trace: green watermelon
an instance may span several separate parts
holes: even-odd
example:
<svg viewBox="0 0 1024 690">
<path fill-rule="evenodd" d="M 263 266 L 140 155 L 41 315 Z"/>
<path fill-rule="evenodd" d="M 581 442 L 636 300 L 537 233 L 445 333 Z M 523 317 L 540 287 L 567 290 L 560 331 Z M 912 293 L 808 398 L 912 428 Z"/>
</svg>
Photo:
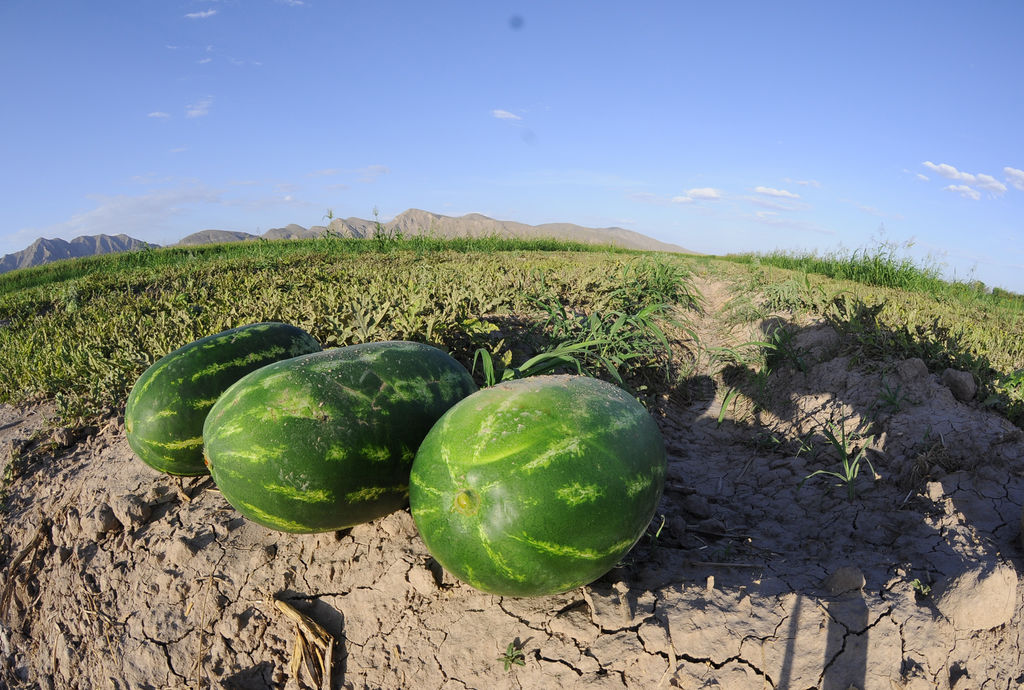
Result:
<svg viewBox="0 0 1024 690">
<path fill-rule="evenodd" d="M 459 402 L 442 417 L 421 444 L 411 471 L 410 502 L 413 519 L 429 551 L 444 568 L 477 589 L 497 595 L 537 596 L 564 592 L 595 580 L 616 565 L 642 535 L 652 519 L 664 486 L 666 455 L 662 437 L 654 420 L 634 398 L 614 385 L 588 377 L 561 375 L 512 380 L 483 390 Z"/>
<path fill-rule="evenodd" d="M 231 505 L 249 519 L 278 531 L 301 533 L 335 530 L 376 519 L 406 505 L 410 468 L 421 440 L 447 409 L 477 388 L 467 370 L 449 355 L 431 345 L 394 341 L 355 345 L 325 351 L 269 365 L 239 380 L 221 396 L 207 418 L 204 433 L 206 458 L 216 485 Z"/>
<path fill-rule="evenodd" d="M 202 431 L 206 415 L 222 392 L 241 377 L 269 363 L 321 350 L 320 344 L 304 330 L 286 323 L 269 322 L 246 325 L 202 338 L 165 355 L 146 370 L 135 383 L 127 399 L 125 413 L 125 425 L 129 445 L 144 462 L 157 470 L 175 475 L 193 476 L 209 473 L 204 463 Z"/>
</svg>

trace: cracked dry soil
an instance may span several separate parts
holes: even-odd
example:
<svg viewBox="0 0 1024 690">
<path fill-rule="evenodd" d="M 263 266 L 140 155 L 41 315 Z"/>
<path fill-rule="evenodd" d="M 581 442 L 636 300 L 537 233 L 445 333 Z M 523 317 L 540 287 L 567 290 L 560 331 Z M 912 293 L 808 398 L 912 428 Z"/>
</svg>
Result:
<svg viewBox="0 0 1024 690">
<path fill-rule="evenodd" d="M 887 688 L 1016 688 L 1024 684 L 1020 526 L 1024 494 L 1024 433 L 972 400 L 962 401 L 918 360 L 852 363 L 837 332 L 813 322 L 796 330 L 808 368 L 774 375 L 761 410 L 736 413 L 719 425 L 722 391 L 685 404 L 668 400 L 656 414 L 670 454 L 667 487 L 652 528 L 617 569 L 591 585 L 557 596 L 523 600 L 486 595 L 454 580 L 427 553 L 406 510 L 344 532 L 297 536 L 272 532 L 239 517 L 205 479 L 186 481 L 182 489 L 132 456 L 119 418 L 19 477 L 10 488 L 0 545 L 4 599 L 0 600 L 0 688 L 311 688 L 309 675 L 288 668 L 297 629 L 272 603 L 279 597 L 320 624 L 336 639 L 332 687 L 359 688 Z M 802 482 L 814 469 L 838 469 L 821 428 L 844 421 L 881 478 L 863 466 L 854 499 L 821 474 Z M 47 420 L 47 407 L 0 410 L 1 463 Z M 500 658 L 510 642 L 522 650 L 524 664 L 505 667 Z M 899 405 L 879 406 L 879 391 L 899 386 Z"/>
</svg>

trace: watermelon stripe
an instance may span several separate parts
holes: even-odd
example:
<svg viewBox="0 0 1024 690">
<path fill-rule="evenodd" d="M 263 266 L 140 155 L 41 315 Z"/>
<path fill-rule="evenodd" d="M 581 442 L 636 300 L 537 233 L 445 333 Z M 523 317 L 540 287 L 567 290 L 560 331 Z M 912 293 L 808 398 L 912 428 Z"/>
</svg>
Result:
<svg viewBox="0 0 1024 690">
<path fill-rule="evenodd" d="M 266 525 L 282 531 L 299 533 L 308 531 L 308 526 L 301 523 L 289 520 L 262 510 L 257 506 L 247 502 L 240 502 L 236 507 L 247 516 Z"/>
<path fill-rule="evenodd" d="M 562 460 L 565 455 L 569 454 L 574 457 L 579 457 L 581 454 L 581 443 L 587 437 L 581 436 L 570 436 L 552 445 L 544 452 L 526 464 L 522 465 L 521 469 L 528 474 L 533 472 L 539 469 L 548 467 L 553 462 Z"/>
<path fill-rule="evenodd" d="M 290 500 L 313 504 L 320 503 L 328 503 L 334 500 L 334 494 L 324 489 L 311 490 L 307 489 L 304 490 L 293 486 L 269 483 L 265 483 L 263 486 L 268 492 L 280 495 Z"/>
<path fill-rule="evenodd" d="M 495 567 L 499 570 L 507 577 L 512 580 L 519 582 L 525 581 L 526 575 L 511 569 L 502 554 L 492 547 L 490 537 L 487 535 L 485 525 L 478 523 L 477 528 L 480 544 L 491 559 Z"/>
<path fill-rule="evenodd" d="M 587 503 L 593 502 L 602 497 L 604 493 L 598 484 L 582 484 L 578 482 L 573 482 L 572 484 L 566 485 L 559 488 L 555 491 L 556 496 L 572 507 Z"/>
<path fill-rule="evenodd" d="M 386 494 L 399 494 L 405 497 L 408 493 L 408 485 L 401 484 L 389 487 L 364 487 L 357 491 L 348 493 L 344 496 L 347 502 L 361 502 L 374 501 Z"/>
<path fill-rule="evenodd" d="M 569 558 L 589 560 L 598 560 L 606 557 L 621 548 L 620 543 L 603 552 L 592 549 L 583 549 L 564 544 L 559 544 L 531 538 L 525 534 L 508 536 L 512 539 L 525 544 L 542 553 L 560 558 Z M 633 540 L 629 540 L 626 546 L 631 545 Z"/>
<path fill-rule="evenodd" d="M 203 436 L 176 441 L 170 441 L 164 442 L 153 440 L 144 441 L 148 446 L 162 448 L 169 450 L 178 450 L 201 447 L 203 444 Z"/>
</svg>

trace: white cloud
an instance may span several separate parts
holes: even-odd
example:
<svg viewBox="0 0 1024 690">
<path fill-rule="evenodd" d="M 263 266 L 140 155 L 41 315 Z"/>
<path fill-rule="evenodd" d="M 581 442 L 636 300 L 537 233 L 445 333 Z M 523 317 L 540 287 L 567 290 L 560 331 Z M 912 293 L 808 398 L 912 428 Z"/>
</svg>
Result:
<svg viewBox="0 0 1024 690">
<path fill-rule="evenodd" d="M 495 109 L 491 111 L 492 116 L 498 119 L 511 120 L 522 120 L 522 117 L 508 111 L 500 109 Z"/>
<path fill-rule="evenodd" d="M 925 161 L 921 164 L 939 175 L 948 179 L 960 181 L 972 184 L 976 181 L 976 176 L 972 174 L 960 171 L 953 166 L 946 164 L 936 164 L 930 161 Z"/>
<path fill-rule="evenodd" d="M 147 114 L 147 117 L 151 118 L 160 119 L 164 119 L 172 117 L 168 113 L 160 111 L 155 111 Z"/>
<path fill-rule="evenodd" d="M 796 184 L 802 186 L 806 186 L 816 188 L 821 188 L 821 183 L 816 180 L 797 180 L 789 178 L 785 178 L 784 181 L 788 183 Z"/>
<path fill-rule="evenodd" d="M 213 99 L 212 97 L 207 97 L 194 104 L 190 104 L 186 106 L 186 118 L 192 118 L 206 116 L 209 112 Z"/>
<path fill-rule="evenodd" d="M 990 175 L 982 174 L 978 174 L 976 186 L 995 195 L 1000 195 L 1006 192 L 1007 188 L 1004 184 L 1000 182 Z"/>
<path fill-rule="evenodd" d="M 719 201 L 722 197 L 722 192 L 717 189 L 709 187 L 703 188 L 694 188 L 687 191 L 684 194 L 672 197 L 670 202 L 678 204 L 686 204 L 698 201 Z"/>
<path fill-rule="evenodd" d="M 186 18 L 193 19 L 203 19 L 208 18 L 218 13 L 217 9 L 211 9 L 203 11 L 190 13 L 185 15 Z"/>
<path fill-rule="evenodd" d="M 766 187 L 762 186 L 757 186 L 754 191 L 759 194 L 778 198 L 799 199 L 800 197 L 798 194 L 785 190 Z"/>
<path fill-rule="evenodd" d="M 305 2 L 302 0 L 278 0 L 279 3 L 294 7 L 299 6 L 304 6 Z"/>
<path fill-rule="evenodd" d="M 376 179 L 382 175 L 390 173 L 390 168 L 385 165 L 376 164 L 368 166 L 355 171 L 360 174 L 359 182 L 370 183 L 376 181 Z"/>
<path fill-rule="evenodd" d="M 969 186 L 965 185 L 951 185 L 944 187 L 944 190 L 954 192 L 959 194 L 963 197 L 978 201 L 981 197 L 981 193 Z"/>
<path fill-rule="evenodd" d="M 695 188 L 687 191 L 685 195 L 694 200 L 715 201 L 721 199 L 721 191 L 714 188 Z"/>
<path fill-rule="evenodd" d="M 967 198 L 978 200 L 981 196 L 979 189 L 988 192 L 992 197 L 999 196 L 1005 193 L 1007 189 L 1006 185 L 999 181 L 995 177 L 982 173 L 974 174 L 959 170 L 950 164 L 936 164 L 930 161 L 925 161 L 921 164 L 944 178 L 964 183 L 959 185 L 949 185 L 943 189 L 956 192 Z"/>
<path fill-rule="evenodd" d="M 1003 171 L 1007 178 L 1007 181 L 1018 190 L 1024 191 L 1024 170 L 1013 168 L 1008 166 L 1003 168 Z"/>
<path fill-rule="evenodd" d="M 212 58 L 206 57 L 203 58 L 197 61 L 199 65 L 200 64 L 207 64 L 211 62 L 212 62 Z"/>
<path fill-rule="evenodd" d="M 141 195 L 89 196 L 96 204 L 95 208 L 74 215 L 66 221 L 41 228 L 27 228 L 20 232 L 37 236 L 70 238 L 81 235 L 104 234 L 114 235 L 124 233 L 142 240 L 140 233 L 152 237 L 158 233 L 169 229 L 168 221 L 173 217 L 185 212 L 188 207 L 200 204 L 215 204 L 221 201 L 220 192 L 201 185 L 192 185 L 177 188 L 153 191 Z"/>
<path fill-rule="evenodd" d="M 931 179 L 925 175 L 920 173 L 916 173 L 916 177 L 921 180 L 924 181 L 928 181 Z"/>
</svg>

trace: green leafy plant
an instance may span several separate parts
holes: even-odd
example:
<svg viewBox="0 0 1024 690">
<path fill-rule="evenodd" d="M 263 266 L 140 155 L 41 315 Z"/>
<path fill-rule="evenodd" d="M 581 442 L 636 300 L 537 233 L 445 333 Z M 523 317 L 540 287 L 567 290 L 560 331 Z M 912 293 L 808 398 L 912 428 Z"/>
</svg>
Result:
<svg viewBox="0 0 1024 690">
<path fill-rule="evenodd" d="M 521 647 L 517 646 L 516 642 L 510 642 L 501 656 L 496 659 L 502 662 L 506 672 L 510 671 L 514 666 L 525 666 L 525 655 Z"/>
<path fill-rule="evenodd" d="M 892 413 L 897 413 L 908 400 L 907 396 L 901 389 L 901 385 L 897 382 L 894 386 L 883 377 L 881 383 L 881 389 L 876 406 L 885 412 Z"/>
<path fill-rule="evenodd" d="M 841 471 L 819 469 L 806 476 L 800 483 L 799 488 L 808 480 L 816 476 L 821 475 L 834 478 L 840 481 L 839 486 L 846 486 L 848 500 L 856 499 L 856 481 L 859 475 L 861 467 L 861 462 L 866 462 L 870 469 L 875 480 L 881 479 L 866 455 L 867 446 L 873 441 L 873 436 L 864 437 L 864 445 L 857 449 L 846 432 L 846 420 L 840 420 L 838 425 L 830 423 L 824 426 L 821 431 L 839 457 L 841 464 Z"/>
<path fill-rule="evenodd" d="M 924 583 L 918 578 L 913 578 L 909 583 L 915 594 L 921 597 L 926 597 L 931 594 L 932 588 L 930 584 Z"/>
</svg>

